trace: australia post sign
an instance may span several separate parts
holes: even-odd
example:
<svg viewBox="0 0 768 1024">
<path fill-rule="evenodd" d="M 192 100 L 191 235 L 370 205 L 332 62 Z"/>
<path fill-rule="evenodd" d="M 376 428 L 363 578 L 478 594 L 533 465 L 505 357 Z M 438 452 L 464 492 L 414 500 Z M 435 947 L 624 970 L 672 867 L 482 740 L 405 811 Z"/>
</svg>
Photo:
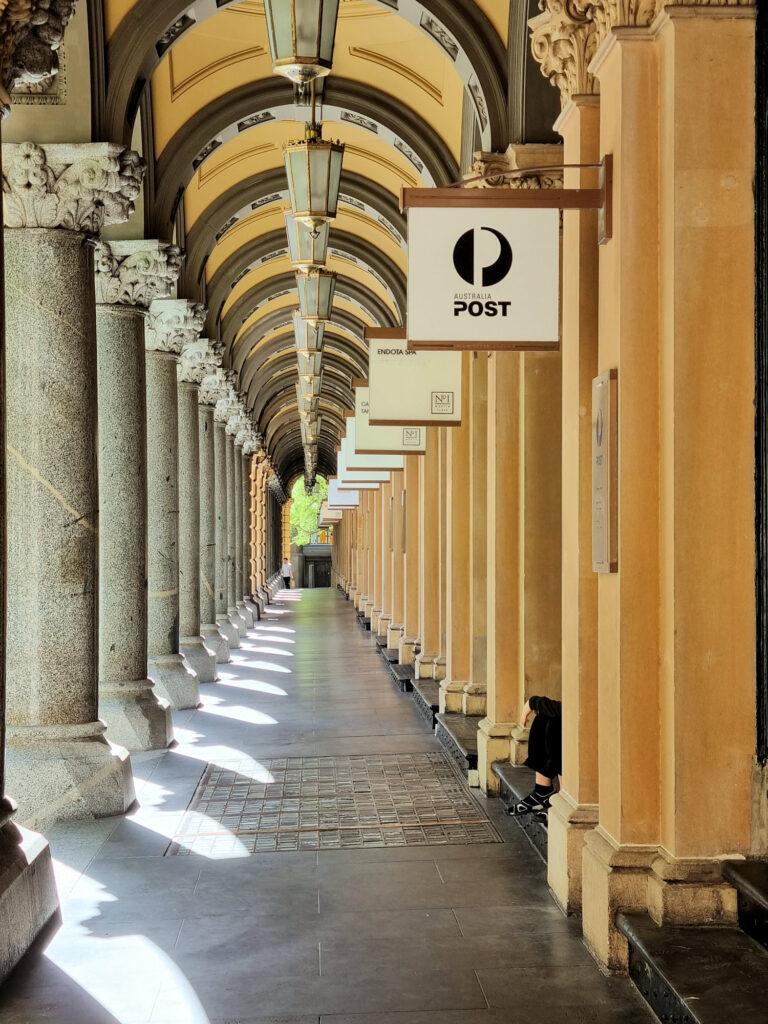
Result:
<svg viewBox="0 0 768 1024">
<path fill-rule="evenodd" d="M 559 272 L 560 237 L 558 209 L 456 208 L 418 206 L 408 209 L 408 299 L 407 342 L 410 349 L 476 349 L 545 350 L 558 348 L 560 331 Z"/>
</svg>

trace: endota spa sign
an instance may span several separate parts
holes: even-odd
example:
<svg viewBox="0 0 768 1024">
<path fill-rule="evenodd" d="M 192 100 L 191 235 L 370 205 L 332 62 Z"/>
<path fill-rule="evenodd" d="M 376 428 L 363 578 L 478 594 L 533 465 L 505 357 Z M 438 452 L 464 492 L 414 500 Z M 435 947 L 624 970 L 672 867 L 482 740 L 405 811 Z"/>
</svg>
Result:
<svg viewBox="0 0 768 1024">
<path fill-rule="evenodd" d="M 558 209 L 534 209 L 414 207 L 408 210 L 409 247 L 407 340 L 409 349 L 452 349 L 545 350 L 558 348 L 560 331 L 560 237 Z"/>
</svg>

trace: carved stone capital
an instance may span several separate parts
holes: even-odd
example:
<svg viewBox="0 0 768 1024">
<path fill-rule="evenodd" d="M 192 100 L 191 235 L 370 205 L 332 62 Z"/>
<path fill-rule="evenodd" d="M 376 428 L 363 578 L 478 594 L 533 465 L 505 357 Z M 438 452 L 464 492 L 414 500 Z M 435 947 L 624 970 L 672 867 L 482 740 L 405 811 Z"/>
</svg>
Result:
<svg viewBox="0 0 768 1024">
<path fill-rule="evenodd" d="M 229 386 L 225 379 L 221 368 L 217 368 L 216 372 L 203 379 L 200 386 L 200 390 L 198 398 L 199 404 L 211 406 L 215 407 L 220 400 L 228 398 L 229 392 Z"/>
<path fill-rule="evenodd" d="M 505 188 L 514 189 L 559 188 L 563 186 L 563 172 L 559 167 L 562 163 L 562 146 L 558 144 L 534 144 L 511 144 L 504 153 L 489 153 L 479 152 L 474 154 L 474 161 L 467 177 L 467 188 Z M 535 173 L 510 175 L 511 171 L 523 171 L 529 168 L 536 169 Z M 538 170 L 552 166 L 552 171 Z"/>
<path fill-rule="evenodd" d="M 220 360 L 210 340 L 203 338 L 196 338 L 196 340 L 185 343 L 182 349 L 180 361 L 177 367 L 177 373 L 179 382 L 201 385 L 205 379 L 216 373 Z"/>
<path fill-rule="evenodd" d="M 178 247 L 154 240 L 126 241 L 100 242 L 96 244 L 95 265 L 96 303 L 101 304 L 116 304 L 148 308 L 152 301 L 168 297 L 181 270 L 182 254 Z"/>
<path fill-rule="evenodd" d="M 76 0 L 5 0 L 0 11 L 0 116 L 5 117 L 10 112 L 9 93 L 15 84 L 34 84 L 50 78 L 58 72 L 58 51 L 67 25 L 74 12 Z"/>
<path fill-rule="evenodd" d="M 148 351 L 164 352 L 179 355 L 184 345 L 196 340 L 202 330 L 205 318 L 205 307 L 185 299 L 162 299 L 153 301 L 149 307 L 149 315 L 145 335 L 145 343 Z"/>
<path fill-rule="evenodd" d="M 217 402 L 214 412 L 214 419 L 218 422 L 227 425 L 232 417 L 236 415 L 240 412 L 240 406 L 230 386 L 228 385 L 226 395 Z"/>
<path fill-rule="evenodd" d="M 2 145 L 4 227 L 9 228 L 64 228 L 95 236 L 107 225 L 126 222 L 134 210 L 135 200 L 139 194 L 146 165 L 136 152 L 114 143 L 47 144 L 43 147 L 33 142 Z"/>
<path fill-rule="evenodd" d="M 531 33 L 532 56 L 541 64 L 541 71 L 560 92 L 561 106 L 565 106 L 574 95 L 598 92 L 597 82 L 587 69 L 600 41 L 601 20 L 595 18 L 595 0 L 539 0 L 542 13 L 528 22 Z"/>
</svg>

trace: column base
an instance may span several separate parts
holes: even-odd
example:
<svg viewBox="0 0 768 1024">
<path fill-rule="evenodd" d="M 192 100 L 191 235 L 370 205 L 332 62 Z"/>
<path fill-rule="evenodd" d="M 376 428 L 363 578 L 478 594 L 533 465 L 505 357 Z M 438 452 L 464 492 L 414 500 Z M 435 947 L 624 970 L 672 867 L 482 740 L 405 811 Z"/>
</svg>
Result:
<svg viewBox="0 0 768 1024">
<path fill-rule="evenodd" d="M 648 881 L 648 912 L 657 925 L 708 926 L 738 927 L 737 891 L 722 879 L 721 861 L 685 858 L 677 859 L 664 848 L 660 848 L 651 866 L 651 871 Z"/>
<path fill-rule="evenodd" d="M 181 654 L 150 656 L 148 663 L 148 675 L 154 682 L 156 692 L 168 701 L 172 710 L 181 710 L 195 708 L 200 704 L 198 676 L 185 665 Z"/>
<path fill-rule="evenodd" d="M 434 679 L 434 667 L 437 656 L 433 655 L 421 654 L 415 656 L 414 664 L 415 668 L 415 677 L 421 679 Z"/>
<path fill-rule="evenodd" d="M 399 649 L 399 644 L 403 629 L 404 628 L 402 624 L 395 624 L 390 621 L 387 627 L 387 647 L 393 649 Z"/>
<path fill-rule="evenodd" d="M 435 658 L 433 665 L 433 674 L 432 678 L 436 681 L 443 681 L 446 677 L 447 666 L 446 657 L 439 656 Z"/>
<path fill-rule="evenodd" d="M 216 619 L 216 624 L 220 632 L 227 640 L 230 650 L 240 648 L 240 636 L 237 627 L 232 624 L 226 614 L 217 614 Z"/>
<path fill-rule="evenodd" d="M 173 726 L 169 702 L 156 695 L 152 680 L 145 679 L 136 681 L 118 682 L 103 681 L 99 685 L 99 718 L 106 723 L 108 740 L 132 751 L 165 750 L 173 740 Z"/>
<path fill-rule="evenodd" d="M 628 946 L 626 938 L 615 926 L 615 918 L 618 911 L 646 913 L 648 904 L 647 896 L 650 867 L 658 852 L 657 847 L 636 845 L 620 846 L 599 826 L 586 834 L 584 839 L 582 869 L 582 924 L 585 943 L 591 954 L 603 968 L 612 973 L 626 974 L 628 967 Z"/>
<path fill-rule="evenodd" d="M 464 692 L 462 700 L 462 714 L 474 716 L 479 715 L 485 716 L 487 712 L 487 689 L 486 684 L 469 682 L 464 688 Z"/>
<path fill-rule="evenodd" d="M 19 805 L 18 821 L 28 827 L 43 831 L 56 821 L 85 820 L 123 814 L 136 801 L 129 753 L 124 747 L 110 744 L 104 735 L 106 726 L 100 721 L 76 725 L 25 727 L 7 727 L 6 783 Z"/>
<path fill-rule="evenodd" d="M 356 607 L 357 588 L 354 586 L 350 586 L 347 595 L 351 603 Z"/>
<path fill-rule="evenodd" d="M 198 683 L 213 683 L 216 679 L 216 658 L 214 650 L 205 643 L 204 638 L 200 636 L 185 637 L 180 638 L 180 652 L 188 668 L 198 676 Z"/>
<path fill-rule="evenodd" d="M 237 614 L 243 619 L 246 625 L 246 631 L 253 628 L 254 622 L 253 612 L 244 601 L 237 601 Z"/>
<path fill-rule="evenodd" d="M 227 611 L 227 617 L 232 626 L 237 630 L 238 636 L 240 638 L 245 638 L 247 635 L 247 628 L 245 619 L 239 613 L 238 609 L 235 607 L 229 607 Z"/>
<path fill-rule="evenodd" d="M 216 664 L 225 664 L 230 662 L 230 652 L 228 640 L 219 629 L 216 624 L 203 624 L 200 628 L 206 647 L 213 652 Z"/>
<path fill-rule="evenodd" d="M 263 618 L 264 610 L 264 603 L 262 598 L 257 595 L 249 595 L 245 600 L 246 605 L 251 609 L 254 619 L 254 625 Z"/>
<path fill-rule="evenodd" d="M 405 636 L 403 632 L 398 645 L 399 655 L 399 663 L 403 665 L 414 665 L 416 660 L 415 649 L 419 642 L 418 638 Z"/>
<path fill-rule="evenodd" d="M 511 760 L 514 765 L 523 765 L 528 756 L 528 742 L 530 729 L 521 725 L 518 723 L 513 727 L 511 737 Z"/>
<path fill-rule="evenodd" d="M 371 630 L 373 633 L 373 622 L 372 615 L 374 608 L 374 602 L 370 600 L 366 600 L 364 607 L 364 617 L 371 620 Z"/>
<path fill-rule="evenodd" d="M 552 798 L 548 818 L 548 883 L 558 904 L 567 915 L 578 913 L 582 905 L 582 863 L 585 838 L 598 824 L 600 807 L 596 804 L 577 804 L 566 790 L 562 790 Z"/>
<path fill-rule="evenodd" d="M 59 905 L 48 842 L 40 834 L 19 827 L 9 821 L 0 828 L 0 923 L 0 985 L 5 980 L 41 931 L 57 915 Z M 12 803 L 6 797 L 3 803 Z"/>
<path fill-rule="evenodd" d="M 377 625 L 377 635 L 382 636 L 388 636 L 388 632 L 391 621 L 391 617 L 381 612 Z M 386 646 L 389 646 L 388 642 Z"/>
<path fill-rule="evenodd" d="M 487 795 L 499 795 L 499 780 L 492 769 L 494 763 L 510 760 L 511 738 L 514 723 L 495 723 L 486 717 L 478 724 L 478 770 L 480 786 Z"/>
<path fill-rule="evenodd" d="M 378 636 L 379 628 L 379 621 L 382 615 L 382 608 L 372 607 L 370 614 L 371 624 L 371 633 Z"/>
<path fill-rule="evenodd" d="M 461 681 L 449 680 L 443 677 L 441 682 L 439 698 L 439 703 L 440 713 L 462 713 L 464 689 L 467 684 L 466 681 Z"/>
</svg>

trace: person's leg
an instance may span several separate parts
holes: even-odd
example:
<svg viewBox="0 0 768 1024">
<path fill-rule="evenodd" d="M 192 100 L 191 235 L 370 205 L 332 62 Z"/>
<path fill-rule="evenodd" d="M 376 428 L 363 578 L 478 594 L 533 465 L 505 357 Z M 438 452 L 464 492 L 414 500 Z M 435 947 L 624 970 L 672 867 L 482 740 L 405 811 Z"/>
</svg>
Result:
<svg viewBox="0 0 768 1024">
<path fill-rule="evenodd" d="M 553 784 L 554 772 L 550 771 L 553 763 L 552 754 L 556 746 L 559 733 L 560 719 L 553 719 L 537 714 L 531 724 L 528 743 L 528 756 L 523 765 L 536 771 L 534 791 L 517 803 L 507 808 L 507 813 L 514 816 L 531 813 L 540 813 L 546 811 L 551 797 L 555 791 Z M 556 734 L 551 735 L 552 723 L 557 723 Z"/>
</svg>

